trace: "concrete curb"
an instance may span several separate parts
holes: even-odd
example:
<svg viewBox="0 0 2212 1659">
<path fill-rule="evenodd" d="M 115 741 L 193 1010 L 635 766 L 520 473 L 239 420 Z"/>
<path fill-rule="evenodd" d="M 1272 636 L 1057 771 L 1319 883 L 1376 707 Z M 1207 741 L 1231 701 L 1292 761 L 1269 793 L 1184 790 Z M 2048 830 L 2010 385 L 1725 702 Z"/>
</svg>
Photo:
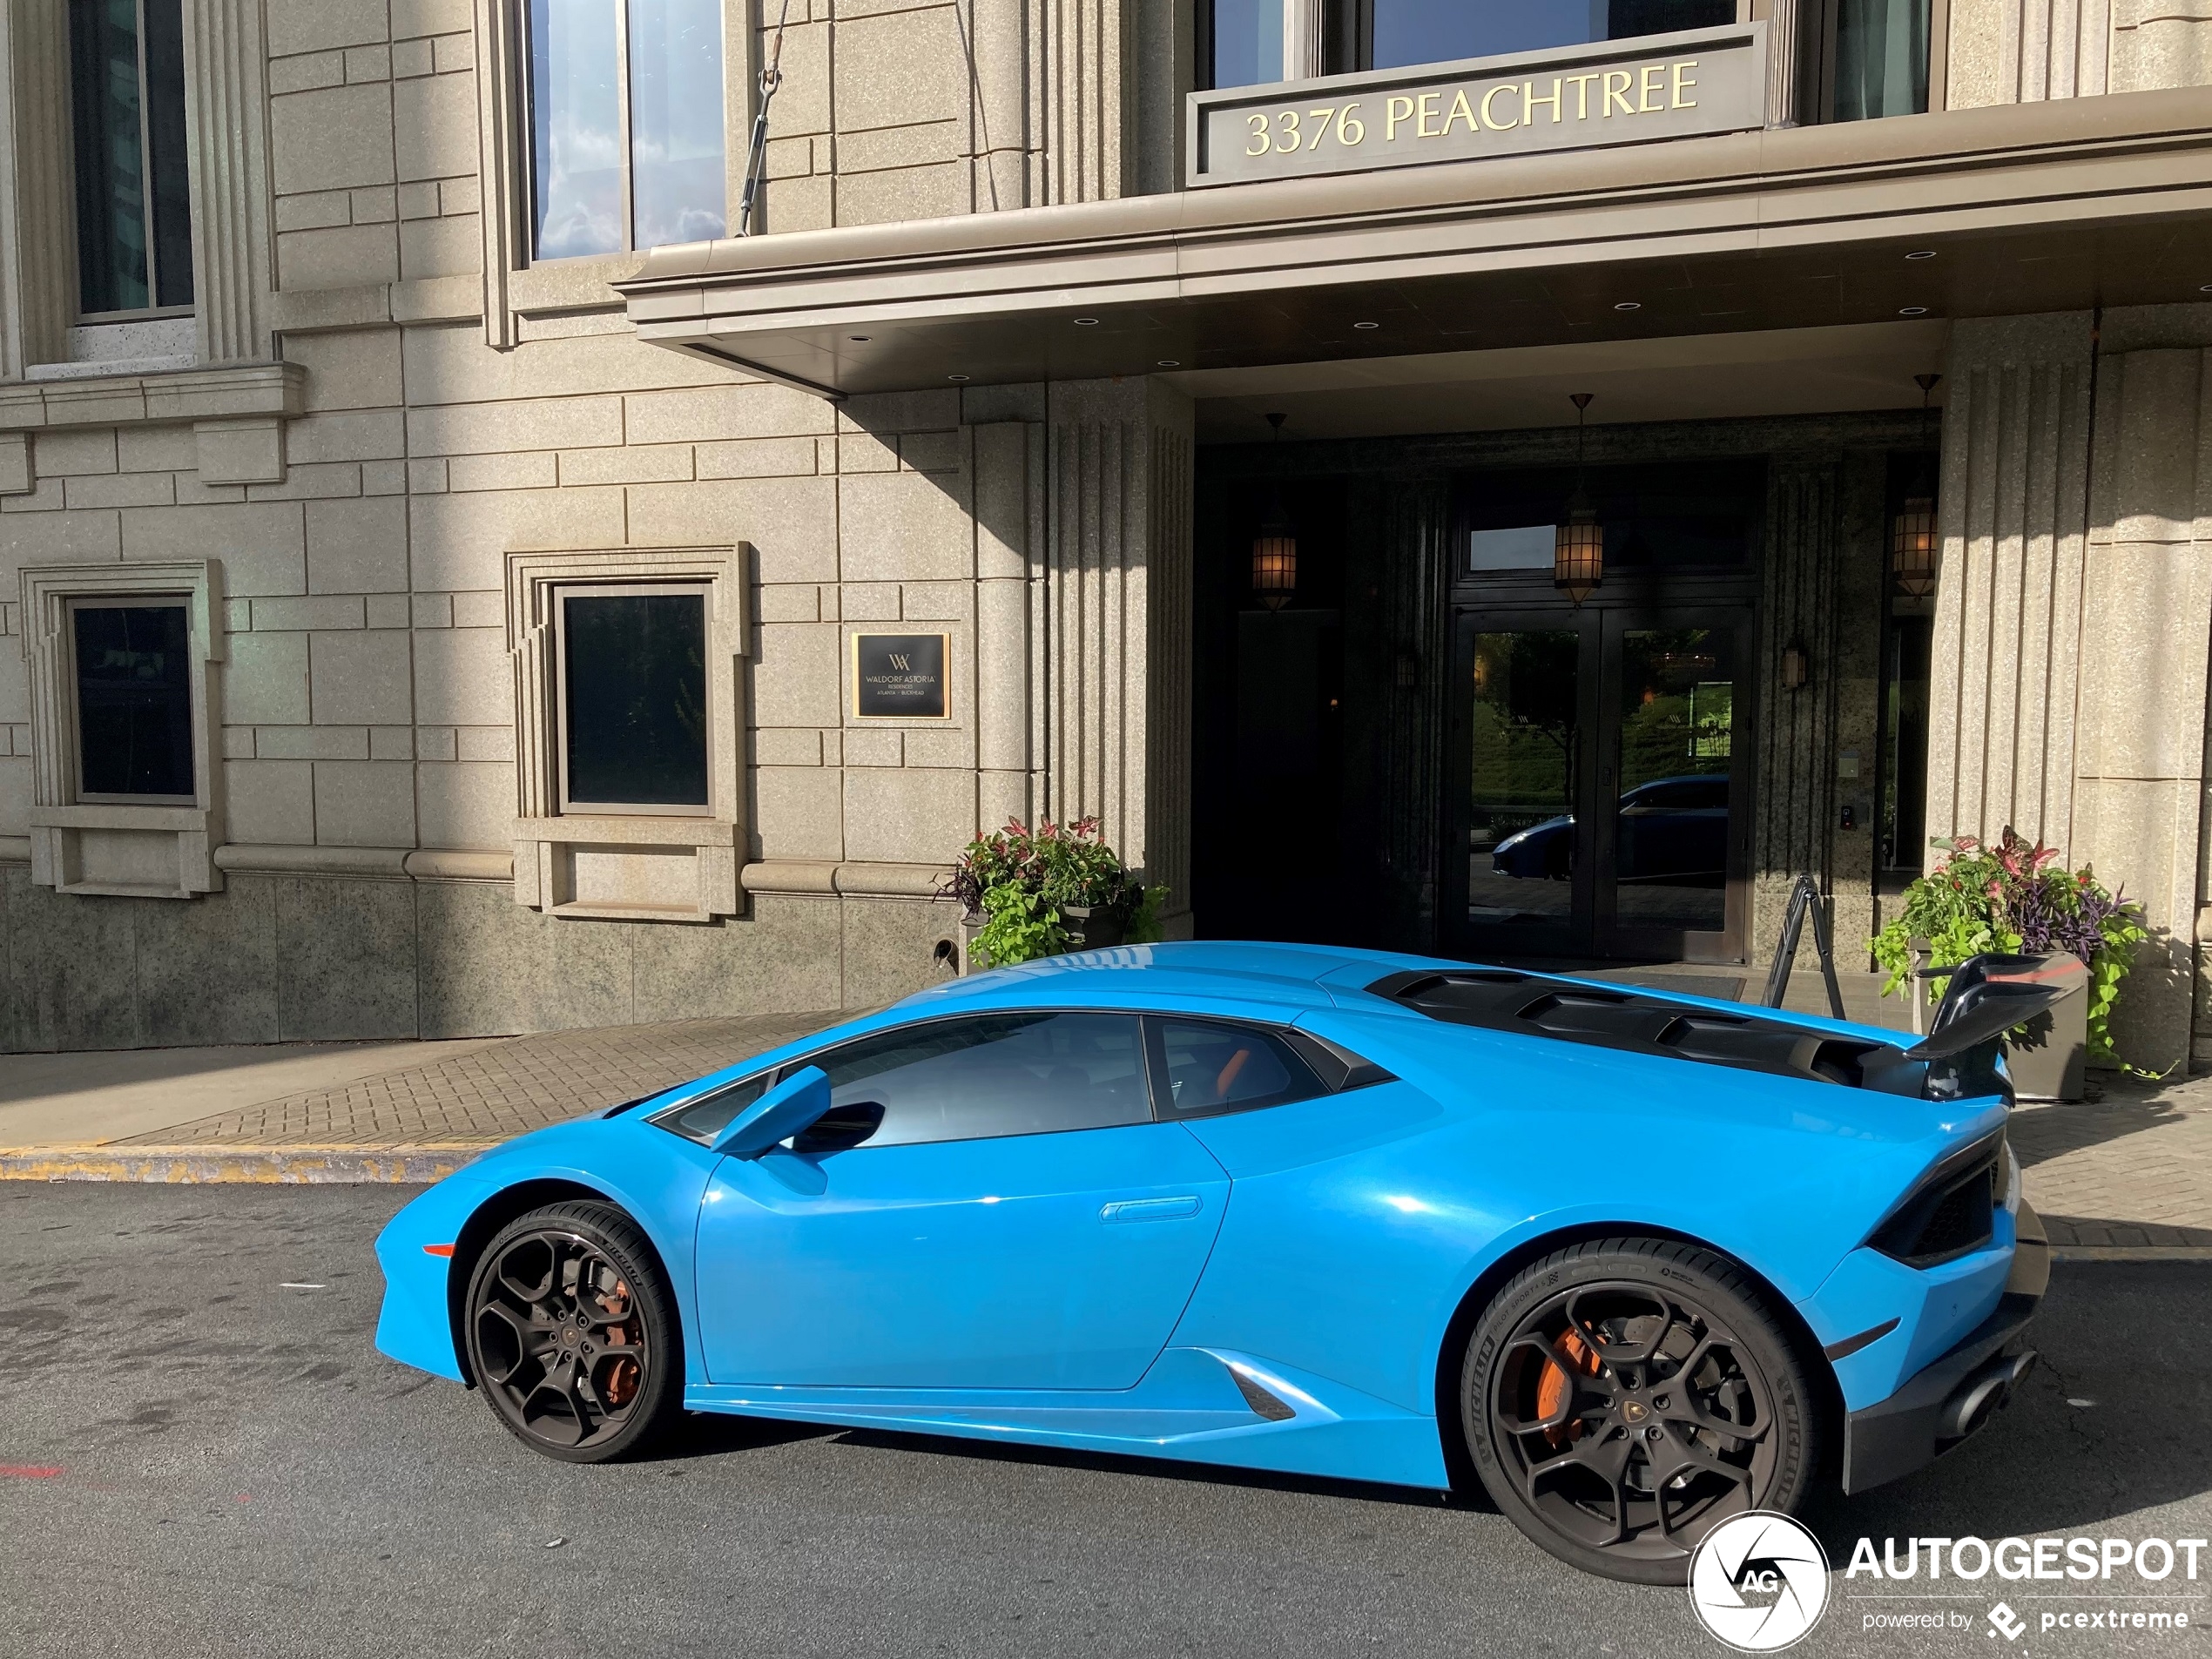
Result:
<svg viewBox="0 0 2212 1659">
<path fill-rule="evenodd" d="M 444 1178 L 482 1154 L 496 1143 L 471 1142 L 388 1147 L 282 1145 L 61 1146 L 0 1150 L 0 1180 L 157 1183 L 161 1184 L 429 1184 Z"/>
</svg>

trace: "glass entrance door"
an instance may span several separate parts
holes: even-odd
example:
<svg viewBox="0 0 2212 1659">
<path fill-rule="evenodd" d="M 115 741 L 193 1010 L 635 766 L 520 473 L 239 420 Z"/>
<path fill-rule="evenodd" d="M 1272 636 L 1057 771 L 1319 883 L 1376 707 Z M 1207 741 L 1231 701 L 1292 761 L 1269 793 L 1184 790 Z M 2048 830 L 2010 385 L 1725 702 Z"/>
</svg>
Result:
<svg viewBox="0 0 2212 1659">
<path fill-rule="evenodd" d="M 1459 946 L 1469 955 L 1732 961 L 1743 960 L 1749 835 L 1746 701 L 1750 652 L 1748 608 L 1590 608 L 1463 611 L 1459 617 L 1453 795 L 1460 821 L 1450 829 L 1449 913 L 1459 924 Z"/>
</svg>

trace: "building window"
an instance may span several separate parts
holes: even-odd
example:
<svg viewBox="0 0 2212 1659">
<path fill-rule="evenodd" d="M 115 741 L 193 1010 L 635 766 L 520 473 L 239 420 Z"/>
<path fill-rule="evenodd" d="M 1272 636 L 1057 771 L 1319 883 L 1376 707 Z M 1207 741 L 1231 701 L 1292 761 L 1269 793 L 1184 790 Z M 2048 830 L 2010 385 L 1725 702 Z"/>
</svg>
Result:
<svg viewBox="0 0 2212 1659">
<path fill-rule="evenodd" d="M 726 212 L 722 0 L 526 0 L 528 75 L 532 152 L 534 256 L 548 260 L 721 237 L 726 231 Z"/>
<path fill-rule="evenodd" d="M 78 600 L 71 602 L 71 669 L 78 745 L 78 799 L 95 802 L 191 802 L 196 795 L 189 616 L 185 599 Z"/>
<path fill-rule="evenodd" d="M 88 317 L 190 307 L 194 299 L 185 136 L 181 0 L 71 0 L 70 24 L 81 310 Z"/>
<path fill-rule="evenodd" d="M 1303 26 L 1315 27 L 1322 73 L 1398 68 L 1730 24 L 1737 21 L 1737 0 L 1213 0 L 1200 11 L 1208 23 L 1210 84 L 1219 89 L 1284 80 L 1286 45 Z"/>
<path fill-rule="evenodd" d="M 1930 0 L 1832 0 L 1834 86 L 1832 119 L 1843 121 L 1924 112 L 1929 108 Z"/>
<path fill-rule="evenodd" d="M 561 787 L 562 810 L 603 813 L 705 813 L 711 808 L 708 646 L 710 626 L 708 590 L 705 585 L 563 587 L 557 595 Z"/>
</svg>

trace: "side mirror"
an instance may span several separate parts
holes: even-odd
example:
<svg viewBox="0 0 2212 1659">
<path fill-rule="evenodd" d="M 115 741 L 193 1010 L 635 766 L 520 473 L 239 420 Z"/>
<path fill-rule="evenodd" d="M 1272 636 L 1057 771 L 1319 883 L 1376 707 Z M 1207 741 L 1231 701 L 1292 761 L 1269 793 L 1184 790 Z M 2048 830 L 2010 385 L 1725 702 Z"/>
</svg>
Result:
<svg viewBox="0 0 2212 1659">
<path fill-rule="evenodd" d="M 816 1067 L 807 1067 L 774 1086 L 731 1121 L 711 1146 L 716 1153 L 743 1158 L 758 1158 L 783 1141 L 807 1129 L 831 1109 L 832 1087 L 825 1072 Z"/>
</svg>

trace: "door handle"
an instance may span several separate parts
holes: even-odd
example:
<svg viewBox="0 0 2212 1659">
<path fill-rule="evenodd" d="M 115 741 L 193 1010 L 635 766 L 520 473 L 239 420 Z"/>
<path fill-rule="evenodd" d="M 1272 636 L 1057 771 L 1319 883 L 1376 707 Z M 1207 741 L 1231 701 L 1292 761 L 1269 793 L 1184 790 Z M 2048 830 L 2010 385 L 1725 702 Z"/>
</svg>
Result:
<svg viewBox="0 0 2212 1659">
<path fill-rule="evenodd" d="M 1189 1217 L 1199 1214 L 1203 1207 L 1202 1198 L 1196 1194 L 1177 1197 L 1108 1202 L 1101 1208 L 1100 1217 L 1105 1223 L 1151 1221 Z"/>
</svg>

